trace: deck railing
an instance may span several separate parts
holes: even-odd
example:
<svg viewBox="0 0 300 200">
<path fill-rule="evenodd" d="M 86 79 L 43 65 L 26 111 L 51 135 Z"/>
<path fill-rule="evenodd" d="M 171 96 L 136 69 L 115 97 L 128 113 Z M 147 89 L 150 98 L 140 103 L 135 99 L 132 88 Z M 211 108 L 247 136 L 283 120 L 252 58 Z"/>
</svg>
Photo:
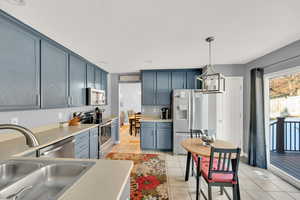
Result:
<svg viewBox="0 0 300 200">
<path fill-rule="evenodd" d="M 287 121 L 286 122 L 284 118 L 278 118 L 277 121 L 270 124 L 270 150 L 273 151 L 281 152 L 290 151 L 300 151 L 300 121 Z"/>
</svg>

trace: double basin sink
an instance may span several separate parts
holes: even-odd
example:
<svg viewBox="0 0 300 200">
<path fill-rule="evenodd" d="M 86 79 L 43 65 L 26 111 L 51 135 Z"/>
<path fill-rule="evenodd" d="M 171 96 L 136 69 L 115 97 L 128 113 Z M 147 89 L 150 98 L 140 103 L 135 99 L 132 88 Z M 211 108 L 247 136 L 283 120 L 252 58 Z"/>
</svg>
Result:
<svg viewBox="0 0 300 200">
<path fill-rule="evenodd" d="M 0 200 L 53 200 L 57 199 L 74 183 L 95 164 L 94 162 L 74 161 L 61 161 L 27 160 L 10 160 L 6 161 L 0 162 Z"/>
</svg>

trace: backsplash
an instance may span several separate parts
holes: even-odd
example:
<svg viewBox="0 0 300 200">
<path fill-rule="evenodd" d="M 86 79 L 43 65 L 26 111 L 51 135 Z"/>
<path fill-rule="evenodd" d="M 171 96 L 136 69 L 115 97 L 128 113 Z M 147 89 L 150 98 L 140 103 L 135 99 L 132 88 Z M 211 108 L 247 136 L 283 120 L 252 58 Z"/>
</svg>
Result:
<svg viewBox="0 0 300 200">
<path fill-rule="evenodd" d="M 142 114 L 147 116 L 160 117 L 161 115 L 161 108 L 166 107 L 171 108 L 167 106 L 142 106 Z"/>
<path fill-rule="evenodd" d="M 50 109 L 34 110 L 22 111 L 0 112 L 0 123 L 11 123 L 13 119 L 14 120 L 17 120 L 19 125 L 21 125 L 30 128 L 34 128 L 43 126 L 57 123 L 61 121 L 64 121 L 69 120 L 74 112 L 83 111 L 87 111 L 92 110 L 95 108 L 92 106 L 85 106 L 81 107 L 70 108 Z M 108 105 L 106 106 L 102 106 L 102 108 L 106 110 L 105 111 L 103 117 L 109 117 L 110 115 L 110 106 Z"/>
</svg>

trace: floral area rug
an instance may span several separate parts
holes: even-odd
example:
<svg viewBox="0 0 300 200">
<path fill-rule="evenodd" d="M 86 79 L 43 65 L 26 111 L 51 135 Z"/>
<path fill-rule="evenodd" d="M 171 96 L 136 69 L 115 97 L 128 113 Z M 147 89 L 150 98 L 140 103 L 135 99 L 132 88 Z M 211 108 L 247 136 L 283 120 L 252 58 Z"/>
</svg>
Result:
<svg viewBox="0 0 300 200">
<path fill-rule="evenodd" d="M 130 200 L 169 200 L 166 170 L 165 161 L 159 157 L 161 156 L 157 154 L 144 154 L 122 153 L 109 153 L 106 157 L 106 159 L 117 160 L 130 160 L 134 162 L 134 166 L 131 172 L 131 189 Z"/>
</svg>

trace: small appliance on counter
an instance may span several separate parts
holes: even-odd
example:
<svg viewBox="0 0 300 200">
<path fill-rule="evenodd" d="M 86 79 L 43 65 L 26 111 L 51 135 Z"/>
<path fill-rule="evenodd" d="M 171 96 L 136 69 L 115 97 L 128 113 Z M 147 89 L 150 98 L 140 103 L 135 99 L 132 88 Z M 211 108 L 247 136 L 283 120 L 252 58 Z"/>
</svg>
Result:
<svg viewBox="0 0 300 200">
<path fill-rule="evenodd" d="M 78 116 L 76 117 L 80 117 L 80 120 L 82 124 L 98 124 L 102 123 L 103 112 L 106 110 L 102 109 L 98 108 L 100 107 L 96 107 L 95 110 L 88 111 L 86 112 L 82 112 L 78 114 L 76 113 L 73 114 L 73 117 Z"/>
<path fill-rule="evenodd" d="M 161 119 L 170 119 L 170 109 L 168 107 L 165 107 L 161 108 Z"/>
<path fill-rule="evenodd" d="M 100 105 L 105 105 L 106 99 L 106 95 L 104 90 L 99 90 L 91 88 L 87 88 L 87 105 L 99 106 Z"/>
</svg>

